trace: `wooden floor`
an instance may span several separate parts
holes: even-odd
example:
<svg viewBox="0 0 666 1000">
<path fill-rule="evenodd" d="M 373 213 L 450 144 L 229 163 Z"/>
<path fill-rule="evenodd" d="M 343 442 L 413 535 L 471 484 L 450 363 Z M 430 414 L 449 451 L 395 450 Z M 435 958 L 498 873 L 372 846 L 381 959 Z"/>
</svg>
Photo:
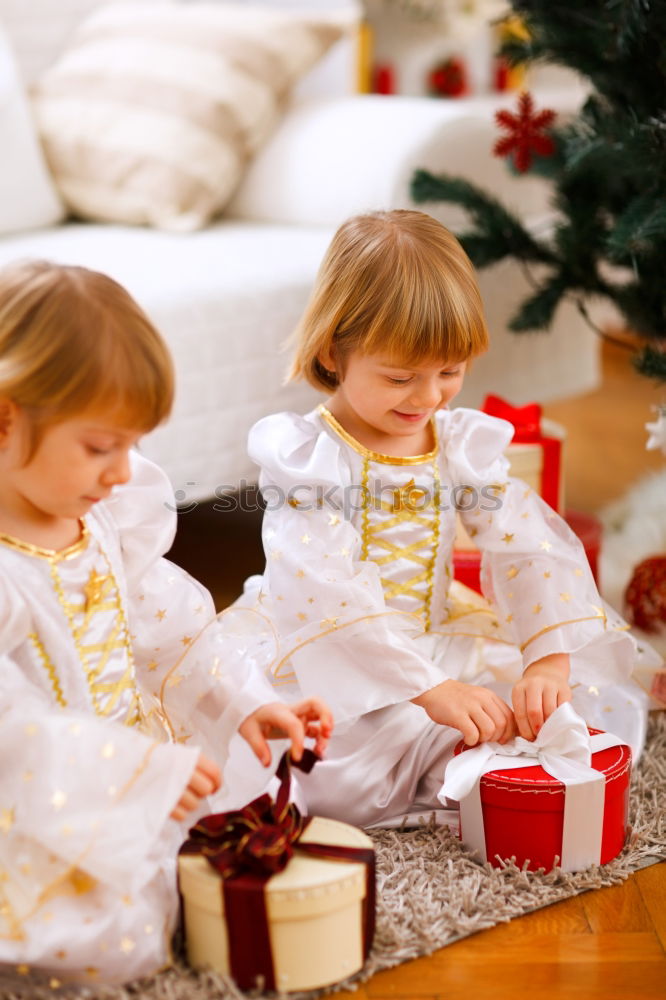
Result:
<svg viewBox="0 0 666 1000">
<path fill-rule="evenodd" d="M 515 1000 L 516 996 L 532 1000 L 666 1000 L 666 863 L 636 872 L 621 886 L 589 892 L 475 935 L 426 957 L 377 975 L 353 993 L 335 993 L 337 1000 Z M 566 458 L 567 506 L 591 513 L 618 496 L 650 469 L 664 468 L 662 456 L 646 452 L 644 423 L 655 418 L 649 407 L 665 400 L 663 392 L 632 372 L 625 349 L 605 347 L 603 386 L 584 397 L 546 407 L 546 415 L 564 424 L 568 433 Z M 220 609 L 236 596 L 246 575 L 264 568 L 259 536 L 260 515 L 220 514 L 204 509 L 184 516 L 173 556 L 210 587 Z M 220 540 L 212 548 L 211 537 Z"/>
</svg>

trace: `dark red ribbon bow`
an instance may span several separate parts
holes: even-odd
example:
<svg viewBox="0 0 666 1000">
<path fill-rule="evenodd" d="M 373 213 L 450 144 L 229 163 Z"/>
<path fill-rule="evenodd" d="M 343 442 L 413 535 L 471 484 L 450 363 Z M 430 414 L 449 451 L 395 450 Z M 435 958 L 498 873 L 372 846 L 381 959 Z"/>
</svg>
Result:
<svg viewBox="0 0 666 1000">
<path fill-rule="evenodd" d="M 363 862 L 366 866 L 366 894 L 364 902 L 363 941 L 365 958 L 369 953 L 374 934 L 375 906 L 375 863 L 374 850 L 298 841 L 310 822 L 289 799 L 290 787 L 290 758 L 285 752 L 275 772 L 281 783 L 275 802 L 265 793 L 240 810 L 208 815 L 189 830 L 189 838 L 181 848 L 183 854 L 202 854 L 221 877 L 231 973 L 242 990 L 257 986 L 257 977 L 262 976 L 264 989 L 275 989 L 275 976 L 264 892 L 264 886 L 270 877 L 286 867 L 295 849 L 323 858 Z M 319 758 L 310 750 L 305 750 L 301 761 L 291 761 L 298 768 L 308 774 Z"/>
<path fill-rule="evenodd" d="M 530 403 L 520 407 L 516 407 L 496 395 L 487 395 L 482 408 L 487 414 L 507 420 L 514 425 L 514 442 L 522 443 L 538 441 L 541 436 L 541 421 L 542 409 L 538 403 Z"/>
</svg>

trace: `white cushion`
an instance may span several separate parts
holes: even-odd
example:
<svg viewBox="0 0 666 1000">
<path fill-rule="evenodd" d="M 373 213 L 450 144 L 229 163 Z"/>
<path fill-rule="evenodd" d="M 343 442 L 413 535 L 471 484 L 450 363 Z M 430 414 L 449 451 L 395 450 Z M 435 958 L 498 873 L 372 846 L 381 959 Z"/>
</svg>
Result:
<svg viewBox="0 0 666 1000">
<path fill-rule="evenodd" d="M 35 100 L 36 115 L 51 169 L 68 207 L 80 217 L 184 231 L 203 227 L 226 205 L 247 163 L 272 131 L 279 117 L 281 103 L 296 80 L 310 69 L 342 32 L 331 20 L 305 11 L 282 11 L 251 4 L 194 2 L 186 4 L 116 3 L 99 9 L 84 21 L 62 56 L 37 84 Z"/>
<path fill-rule="evenodd" d="M 3 26 L 0 24 L 0 232 L 4 233 L 52 224 L 61 220 L 64 214 L 63 207 L 48 173 L 31 116 L 27 100 Z"/>
</svg>

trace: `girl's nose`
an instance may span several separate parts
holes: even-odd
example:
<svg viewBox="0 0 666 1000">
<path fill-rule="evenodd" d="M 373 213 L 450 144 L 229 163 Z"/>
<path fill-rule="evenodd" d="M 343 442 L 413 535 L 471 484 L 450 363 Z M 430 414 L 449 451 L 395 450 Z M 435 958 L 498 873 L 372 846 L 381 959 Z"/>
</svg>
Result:
<svg viewBox="0 0 666 1000">
<path fill-rule="evenodd" d="M 433 379 L 425 379 L 417 384 L 412 395 L 412 400 L 413 404 L 425 408 L 435 407 L 439 402 L 441 398 L 441 392 L 438 378 Z"/>
<path fill-rule="evenodd" d="M 110 486 L 123 484 L 129 481 L 131 473 L 129 455 L 128 451 L 123 449 L 116 454 L 113 459 L 107 466 L 102 475 L 102 480 L 105 485 Z"/>
</svg>

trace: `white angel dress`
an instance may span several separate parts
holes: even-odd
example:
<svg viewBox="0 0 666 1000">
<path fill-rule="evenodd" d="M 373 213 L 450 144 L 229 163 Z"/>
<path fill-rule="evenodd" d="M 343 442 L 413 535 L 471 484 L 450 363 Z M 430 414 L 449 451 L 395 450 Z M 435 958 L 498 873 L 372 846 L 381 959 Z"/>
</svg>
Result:
<svg viewBox="0 0 666 1000">
<path fill-rule="evenodd" d="M 118 983 L 155 972 L 170 961 L 170 939 L 177 916 L 176 855 L 189 827 L 199 814 L 211 811 L 209 802 L 181 824 L 168 817 L 192 774 L 200 748 L 223 767 L 230 738 L 246 715 L 276 696 L 265 680 L 246 671 L 241 650 L 233 671 L 220 657 L 219 632 L 209 592 L 161 555 L 169 548 L 176 527 L 172 491 L 164 474 L 149 462 L 133 452 L 131 481 L 86 515 L 80 540 L 62 552 L 52 552 L 0 535 L 0 899 L 0 974 L 46 978 L 46 982 Z"/>
<path fill-rule="evenodd" d="M 460 732 L 433 722 L 409 700 L 449 678 L 494 686 L 505 698 L 525 667 L 548 653 L 570 653 L 576 707 L 591 724 L 629 738 L 637 751 L 643 742 L 649 697 L 630 677 L 642 657 L 624 622 L 601 601 L 581 543 L 568 527 L 523 481 L 509 478 L 504 453 L 514 431 L 508 422 L 465 408 L 438 411 L 433 420 L 435 446 L 429 454 L 398 458 L 371 452 L 348 434 L 323 405 L 304 417 L 285 412 L 262 419 L 250 432 L 249 451 L 261 469 L 260 484 L 267 507 L 263 525 L 266 571 L 249 579 L 238 605 L 254 608 L 265 624 L 257 632 L 254 658 L 286 701 L 315 694 L 327 700 L 337 725 L 324 761 L 300 781 L 310 812 L 362 825 L 388 825 L 440 807 L 436 796 Z M 451 579 L 456 505 L 466 528 L 482 551 L 482 585 L 487 602 Z M 644 670 L 649 675 L 662 661 L 649 650 L 643 650 Z"/>
</svg>

